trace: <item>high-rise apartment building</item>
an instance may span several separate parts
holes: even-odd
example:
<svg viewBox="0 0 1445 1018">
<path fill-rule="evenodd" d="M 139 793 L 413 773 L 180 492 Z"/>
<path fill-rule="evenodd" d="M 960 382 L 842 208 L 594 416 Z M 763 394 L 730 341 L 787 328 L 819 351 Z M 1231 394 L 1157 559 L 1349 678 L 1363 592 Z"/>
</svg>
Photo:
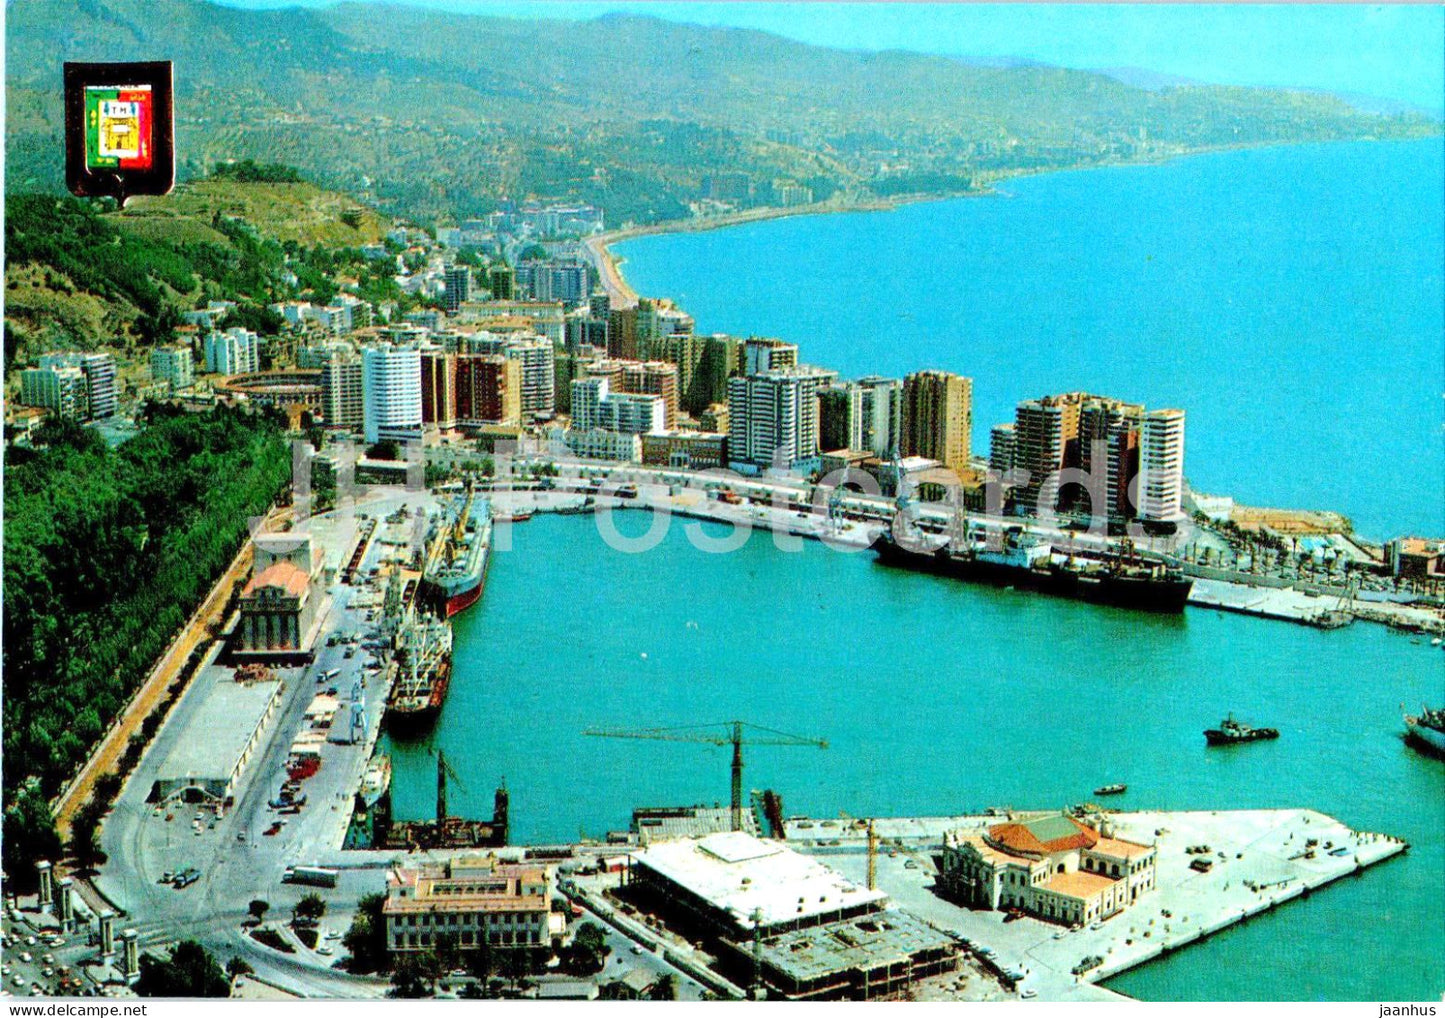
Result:
<svg viewBox="0 0 1445 1018">
<path fill-rule="evenodd" d="M 1020 402 L 1016 407 L 1015 429 L 1014 468 L 1028 471 L 1028 482 L 1014 491 L 1018 504 L 1029 514 L 1044 508 L 1051 512 L 1056 509 L 1061 478 L 1059 472 L 1070 464 L 1070 456 L 1077 457 L 1079 406 L 1083 394 L 1071 393 Z"/>
<path fill-rule="evenodd" d="M 422 350 L 420 361 L 421 374 L 422 424 L 435 426 L 439 431 L 447 431 L 455 428 L 457 420 L 456 399 L 456 355 L 440 349 Z"/>
<path fill-rule="evenodd" d="M 454 314 L 458 311 L 462 303 L 472 299 L 473 281 L 472 269 L 469 265 L 459 264 L 448 268 L 445 273 L 445 306 L 448 312 Z"/>
<path fill-rule="evenodd" d="M 259 342 L 256 334 L 240 327 L 233 327 L 221 332 L 211 332 L 206 335 L 203 345 L 205 368 L 207 372 L 231 375 L 255 372 L 259 369 Z"/>
<path fill-rule="evenodd" d="M 855 382 L 845 382 L 828 386 L 819 391 L 819 421 L 820 449 L 825 452 L 843 449 L 863 450 L 864 419 L 863 404 L 864 389 Z"/>
<path fill-rule="evenodd" d="M 657 396 L 663 398 L 666 414 L 666 427 L 672 428 L 675 422 L 679 400 L 679 373 L 676 365 L 663 361 L 648 361 L 644 362 L 627 362 L 622 365 L 620 390 L 627 393 Z"/>
<path fill-rule="evenodd" d="M 1182 519 L 1184 442 L 1185 436 L 1185 413 L 1179 409 L 1158 409 L 1144 413 L 1140 433 L 1140 469 L 1138 489 L 1139 519 L 1152 522 L 1174 522 Z"/>
<path fill-rule="evenodd" d="M 870 451 L 876 456 L 892 459 L 899 457 L 902 443 L 903 386 L 901 380 L 867 375 L 856 382 L 862 390 L 862 449 Z"/>
<path fill-rule="evenodd" d="M 794 344 L 771 338 L 751 337 L 746 340 L 744 346 L 742 372 L 747 375 L 756 375 L 772 371 L 796 367 L 798 363 L 798 346 Z"/>
<path fill-rule="evenodd" d="M 354 351 L 337 349 L 332 351 L 321 365 L 322 413 L 327 428 L 352 433 L 362 431 L 364 416 L 364 393 L 362 360 Z"/>
<path fill-rule="evenodd" d="M 928 370 L 911 374 L 904 379 L 902 416 L 903 436 L 901 451 L 903 456 L 920 456 L 937 461 L 961 475 L 969 469 L 972 419 L 971 404 L 972 378 L 941 371 Z"/>
<path fill-rule="evenodd" d="M 816 461 L 818 453 L 818 392 L 827 376 L 807 369 L 791 368 L 758 375 L 739 376 L 728 379 L 728 446 L 730 462 L 742 469 L 762 470 L 775 466 L 782 469 L 807 468 Z"/>
<path fill-rule="evenodd" d="M 60 365 L 26 368 L 21 373 L 21 405 L 46 409 L 61 417 L 82 421 L 90 416 L 86 377 L 79 367 Z"/>
<path fill-rule="evenodd" d="M 90 353 L 80 355 L 80 367 L 86 378 L 90 419 L 103 419 L 115 415 L 119 408 L 119 395 L 116 368 L 114 357 L 107 353 Z"/>
<path fill-rule="evenodd" d="M 382 343 L 363 348 L 364 436 L 366 443 L 375 443 L 382 440 L 403 441 L 420 438 L 422 429 L 421 351 L 415 346 L 402 347 Z"/>
<path fill-rule="evenodd" d="M 152 377 L 158 382 L 165 383 L 171 391 L 187 388 L 194 383 L 194 370 L 192 350 L 188 345 L 155 347 L 151 352 L 150 363 Z"/>
<path fill-rule="evenodd" d="M 493 300 L 512 300 L 515 296 L 515 273 L 511 267 L 503 265 L 497 265 L 490 268 L 488 274 L 489 288 Z"/>
<path fill-rule="evenodd" d="M 473 428 L 488 424 L 515 425 L 521 420 L 521 369 L 519 364 L 499 355 L 465 354 L 458 356 L 456 364 L 456 413 L 460 426 Z"/>
</svg>

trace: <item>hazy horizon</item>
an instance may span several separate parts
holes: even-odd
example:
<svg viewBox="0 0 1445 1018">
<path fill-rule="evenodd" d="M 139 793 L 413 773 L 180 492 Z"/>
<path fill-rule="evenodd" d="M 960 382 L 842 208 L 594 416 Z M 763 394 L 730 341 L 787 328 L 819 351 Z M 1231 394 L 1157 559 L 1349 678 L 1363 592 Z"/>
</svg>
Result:
<svg viewBox="0 0 1445 1018">
<path fill-rule="evenodd" d="M 979 61 L 1017 61 L 1104 72 L 1131 70 L 1198 83 L 1327 91 L 1353 99 L 1372 98 L 1445 115 L 1445 8 L 1434 6 L 1294 5 L 1044 4 L 678 2 L 655 0 L 388 0 L 395 5 L 453 13 L 521 19 L 588 20 L 614 13 L 643 15 L 679 23 L 760 30 L 813 45 L 852 50 L 902 50 Z M 215 0 L 228 6 L 252 9 L 337 7 L 339 0 Z"/>
</svg>

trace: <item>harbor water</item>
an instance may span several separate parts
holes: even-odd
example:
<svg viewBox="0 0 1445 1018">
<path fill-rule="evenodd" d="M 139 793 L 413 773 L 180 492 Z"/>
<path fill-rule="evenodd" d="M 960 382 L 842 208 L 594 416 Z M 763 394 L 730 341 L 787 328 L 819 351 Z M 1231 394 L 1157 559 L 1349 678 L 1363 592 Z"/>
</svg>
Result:
<svg viewBox="0 0 1445 1018">
<path fill-rule="evenodd" d="M 1204 809 L 1305 806 L 1412 842 L 1406 856 L 1111 981 L 1112 988 L 1146 999 L 1434 999 L 1445 989 L 1445 765 L 1403 745 L 1400 706 L 1445 698 L 1445 654 L 1425 640 L 1362 624 L 1331 632 L 1197 609 L 1159 617 L 895 571 L 815 543 L 783 552 L 762 532 L 733 554 L 709 554 L 691 545 L 678 518 L 659 547 L 638 555 L 610 549 L 591 518 L 540 516 L 514 529 L 513 550 L 496 552 L 483 601 L 458 617 L 452 690 L 435 730 L 421 742 L 393 745 L 395 807 L 403 819 L 429 816 L 435 789 L 432 747 L 441 748 L 463 781 L 449 785 L 450 809 L 460 815 L 489 816 L 492 791 L 503 777 L 510 791 L 514 842 L 558 842 L 625 828 L 633 806 L 727 801 L 730 753 L 726 747 L 583 736 L 587 727 L 653 727 L 739 719 L 829 741 L 829 748 L 757 747 L 746 752 L 745 787 L 780 791 L 786 813 L 831 816 L 953 814 L 999 805 L 1045 809 L 1085 800 L 1102 783 L 1127 782 L 1119 808 Z M 1280 728 L 1278 741 L 1207 750 L 1202 732 L 1232 711 L 1248 722 Z M 619 530 L 638 534 L 650 517 L 637 512 L 617 515 Z"/>
<path fill-rule="evenodd" d="M 1416 142 L 1307 145 L 1207 154 L 1161 164 L 1048 174 L 1004 182 L 998 195 L 904 206 L 896 211 L 795 217 L 704 232 L 641 237 L 615 246 L 628 282 L 643 296 L 670 297 L 697 319 L 698 331 L 774 336 L 799 344 L 802 359 L 854 377 L 938 368 L 973 377 L 973 451 L 985 454 L 990 426 L 1011 420 L 1018 400 L 1077 388 L 1188 412 L 1186 475 L 1200 491 L 1233 495 L 1244 504 L 1343 511 L 1368 538 L 1445 533 L 1445 462 L 1440 395 L 1445 374 L 1445 171 L 1439 137 Z"/>
</svg>

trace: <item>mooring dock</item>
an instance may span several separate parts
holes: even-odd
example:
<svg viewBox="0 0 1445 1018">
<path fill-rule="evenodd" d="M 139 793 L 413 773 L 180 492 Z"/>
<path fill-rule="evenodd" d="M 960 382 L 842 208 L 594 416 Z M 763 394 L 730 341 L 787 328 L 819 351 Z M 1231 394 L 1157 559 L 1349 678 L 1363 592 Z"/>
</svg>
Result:
<svg viewBox="0 0 1445 1018">
<path fill-rule="evenodd" d="M 935 890 L 936 856 L 945 830 L 986 827 L 1004 821 L 1005 816 L 876 819 L 877 883 L 897 904 L 968 941 L 973 952 L 985 953 L 993 967 L 1022 974 L 1019 991 L 1032 990 L 1041 1000 L 1098 1000 L 1113 994 L 1093 984 L 1186 945 L 1406 851 L 1406 843 L 1386 835 L 1354 831 L 1335 819 L 1310 809 L 1107 813 L 1117 836 L 1157 846 L 1157 888 L 1109 919 L 1075 930 L 1028 916 L 1005 922 L 1005 912 L 972 910 L 943 899 Z M 797 849 L 822 855 L 828 864 L 855 881 L 866 880 L 866 829 L 853 821 L 793 819 L 787 824 L 788 841 Z M 1212 861 L 1207 873 L 1193 867 L 1202 857 Z M 1077 976 L 1074 971 L 1087 959 L 1099 959 Z"/>
</svg>

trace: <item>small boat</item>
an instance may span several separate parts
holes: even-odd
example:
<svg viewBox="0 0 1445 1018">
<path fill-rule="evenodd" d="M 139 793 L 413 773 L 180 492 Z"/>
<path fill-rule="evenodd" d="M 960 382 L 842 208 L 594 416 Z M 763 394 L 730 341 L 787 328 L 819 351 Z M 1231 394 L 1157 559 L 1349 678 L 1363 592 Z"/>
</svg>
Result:
<svg viewBox="0 0 1445 1018">
<path fill-rule="evenodd" d="M 1103 796 L 1123 794 L 1127 789 L 1127 785 L 1123 783 L 1112 783 L 1094 789 L 1093 795 Z"/>
<path fill-rule="evenodd" d="M 519 510 L 514 512 L 497 514 L 494 518 L 497 522 L 510 523 L 521 523 L 531 520 L 534 514 L 532 510 Z"/>
<path fill-rule="evenodd" d="M 1273 728 L 1254 728 L 1237 721 L 1230 714 L 1220 724 L 1219 728 L 1205 730 L 1204 734 L 1209 745 L 1226 745 L 1256 741 L 1278 739 L 1279 731 Z"/>
<path fill-rule="evenodd" d="M 1445 757 L 1445 709 L 1422 706 L 1420 713 L 1416 715 L 1406 715 L 1404 719 L 1405 727 L 1405 738 L 1407 742 L 1430 754 Z"/>
</svg>

